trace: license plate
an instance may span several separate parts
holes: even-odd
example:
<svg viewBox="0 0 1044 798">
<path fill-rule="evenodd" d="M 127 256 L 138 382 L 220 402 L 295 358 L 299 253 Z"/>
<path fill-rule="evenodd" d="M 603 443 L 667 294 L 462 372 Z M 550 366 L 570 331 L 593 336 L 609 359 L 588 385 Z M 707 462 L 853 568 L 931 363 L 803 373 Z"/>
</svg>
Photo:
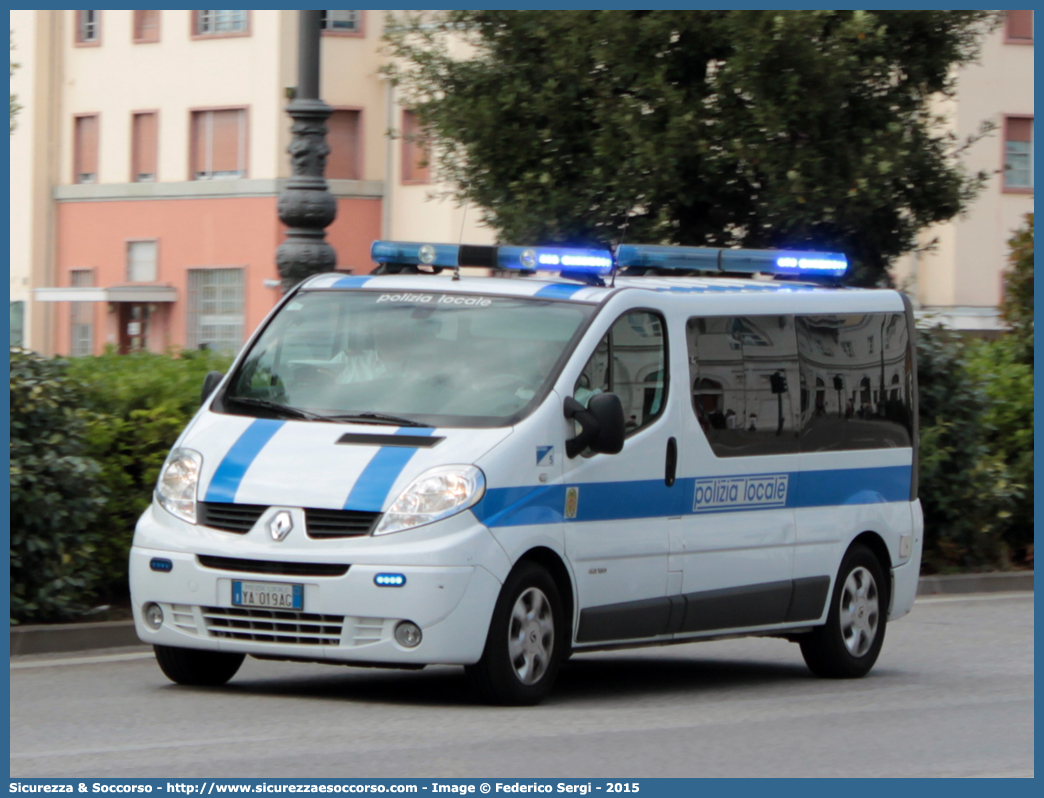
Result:
<svg viewBox="0 0 1044 798">
<path fill-rule="evenodd" d="M 232 602 L 234 606 L 254 607 L 278 610 L 303 610 L 303 585 L 295 584 L 239 581 L 232 581 Z"/>
</svg>

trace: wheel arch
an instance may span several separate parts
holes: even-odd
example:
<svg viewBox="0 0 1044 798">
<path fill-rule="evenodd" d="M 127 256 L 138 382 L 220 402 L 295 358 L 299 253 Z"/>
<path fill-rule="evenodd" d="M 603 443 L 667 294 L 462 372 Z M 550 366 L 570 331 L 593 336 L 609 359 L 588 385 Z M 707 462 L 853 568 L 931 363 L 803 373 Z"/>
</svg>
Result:
<svg viewBox="0 0 1044 798">
<path fill-rule="evenodd" d="M 874 554 L 880 565 L 885 578 L 885 587 L 888 591 L 888 595 L 884 605 L 890 610 L 891 599 L 894 593 L 892 581 L 892 566 L 891 557 L 887 546 L 882 537 L 876 531 L 868 530 L 857 535 L 849 545 L 849 549 L 856 544 L 861 544 L 865 546 Z"/>
<path fill-rule="evenodd" d="M 533 562 L 543 567 L 549 572 L 557 587 L 563 603 L 563 608 L 568 621 L 567 625 L 570 640 L 575 624 L 575 606 L 573 580 L 565 563 L 559 554 L 552 549 L 543 546 L 539 546 L 528 550 L 519 558 L 514 567 L 523 562 Z"/>
</svg>

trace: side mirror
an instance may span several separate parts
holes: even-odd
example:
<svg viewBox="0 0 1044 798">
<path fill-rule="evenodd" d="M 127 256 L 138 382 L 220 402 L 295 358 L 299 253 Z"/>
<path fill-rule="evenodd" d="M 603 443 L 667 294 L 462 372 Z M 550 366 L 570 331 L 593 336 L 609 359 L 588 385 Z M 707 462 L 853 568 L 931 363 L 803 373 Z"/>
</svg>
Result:
<svg viewBox="0 0 1044 798">
<path fill-rule="evenodd" d="M 224 373 L 217 371 L 211 371 L 205 376 L 201 393 L 201 403 L 205 402 L 224 377 Z"/>
<path fill-rule="evenodd" d="M 589 448 L 596 453 L 614 454 L 619 453 L 623 447 L 625 431 L 625 423 L 622 403 L 617 395 L 610 393 L 592 395 L 586 408 L 573 397 L 566 397 L 564 404 L 564 415 L 580 423 L 582 429 L 579 435 L 566 442 L 566 456 L 571 459 Z"/>
</svg>

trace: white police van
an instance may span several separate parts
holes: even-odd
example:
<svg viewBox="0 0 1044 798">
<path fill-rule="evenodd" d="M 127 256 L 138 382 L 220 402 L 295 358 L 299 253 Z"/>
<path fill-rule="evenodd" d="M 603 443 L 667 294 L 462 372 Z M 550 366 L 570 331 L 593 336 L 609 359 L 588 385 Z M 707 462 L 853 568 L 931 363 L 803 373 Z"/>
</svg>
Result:
<svg viewBox="0 0 1044 798">
<path fill-rule="evenodd" d="M 136 629 L 173 682 L 218 685 L 233 677 L 245 656 L 412 668 L 437 663 L 464 665 L 485 698 L 500 703 L 536 703 L 550 691 L 561 663 L 574 652 L 750 635 L 778 636 L 797 642 L 811 671 L 827 678 L 865 676 L 879 655 L 888 621 L 910 612 L 917 586 L 924 523 L 917 495 L 917 390 L 911 304 L 899 292 L 832 287 L 847 265 L 841 254 L 623 245 L 611 251 L 375 242 L 373 275 L 318 274 L 288 293 L 248 342 L 226 376 L 209 374 L 202 408 L 179 438 L 160 474 L 154 501 L 139 521 L 129 560 Z M 493 277 L 461 277 L 460 266 L 485 266 Z"/>
</svg>

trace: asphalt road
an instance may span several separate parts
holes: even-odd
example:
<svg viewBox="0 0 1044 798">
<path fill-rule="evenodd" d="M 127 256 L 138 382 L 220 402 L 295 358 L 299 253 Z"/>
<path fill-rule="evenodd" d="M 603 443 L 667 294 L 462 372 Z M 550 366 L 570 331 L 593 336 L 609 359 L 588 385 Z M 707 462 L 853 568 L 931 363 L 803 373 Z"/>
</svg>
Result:
<svg viewBox="0 0 1044 798">
<path fill-rule="evenodd" d="M 513 709 L 482 707 L 471 698 L 460 668 L 436 667 L 412 673 L 248 660 L 231 684 L 221 689 L 182 688 L 169 684 L 147 652 L 11 661 L 11 777 L 48 776 L 268 777 L 315 776 L 460 777 L 853 776 L 1033 776 L 1033 594 L 995 594 L 918 600 L 912 614 L 888 627 L 883 653 L 874 671 L 862 681 L 819 681 L 806 671 L 797 646 L 777 639 L 745 639 L 579 656 L 565 666 L 553 696 L 537 708 Z"/>
</svg>

